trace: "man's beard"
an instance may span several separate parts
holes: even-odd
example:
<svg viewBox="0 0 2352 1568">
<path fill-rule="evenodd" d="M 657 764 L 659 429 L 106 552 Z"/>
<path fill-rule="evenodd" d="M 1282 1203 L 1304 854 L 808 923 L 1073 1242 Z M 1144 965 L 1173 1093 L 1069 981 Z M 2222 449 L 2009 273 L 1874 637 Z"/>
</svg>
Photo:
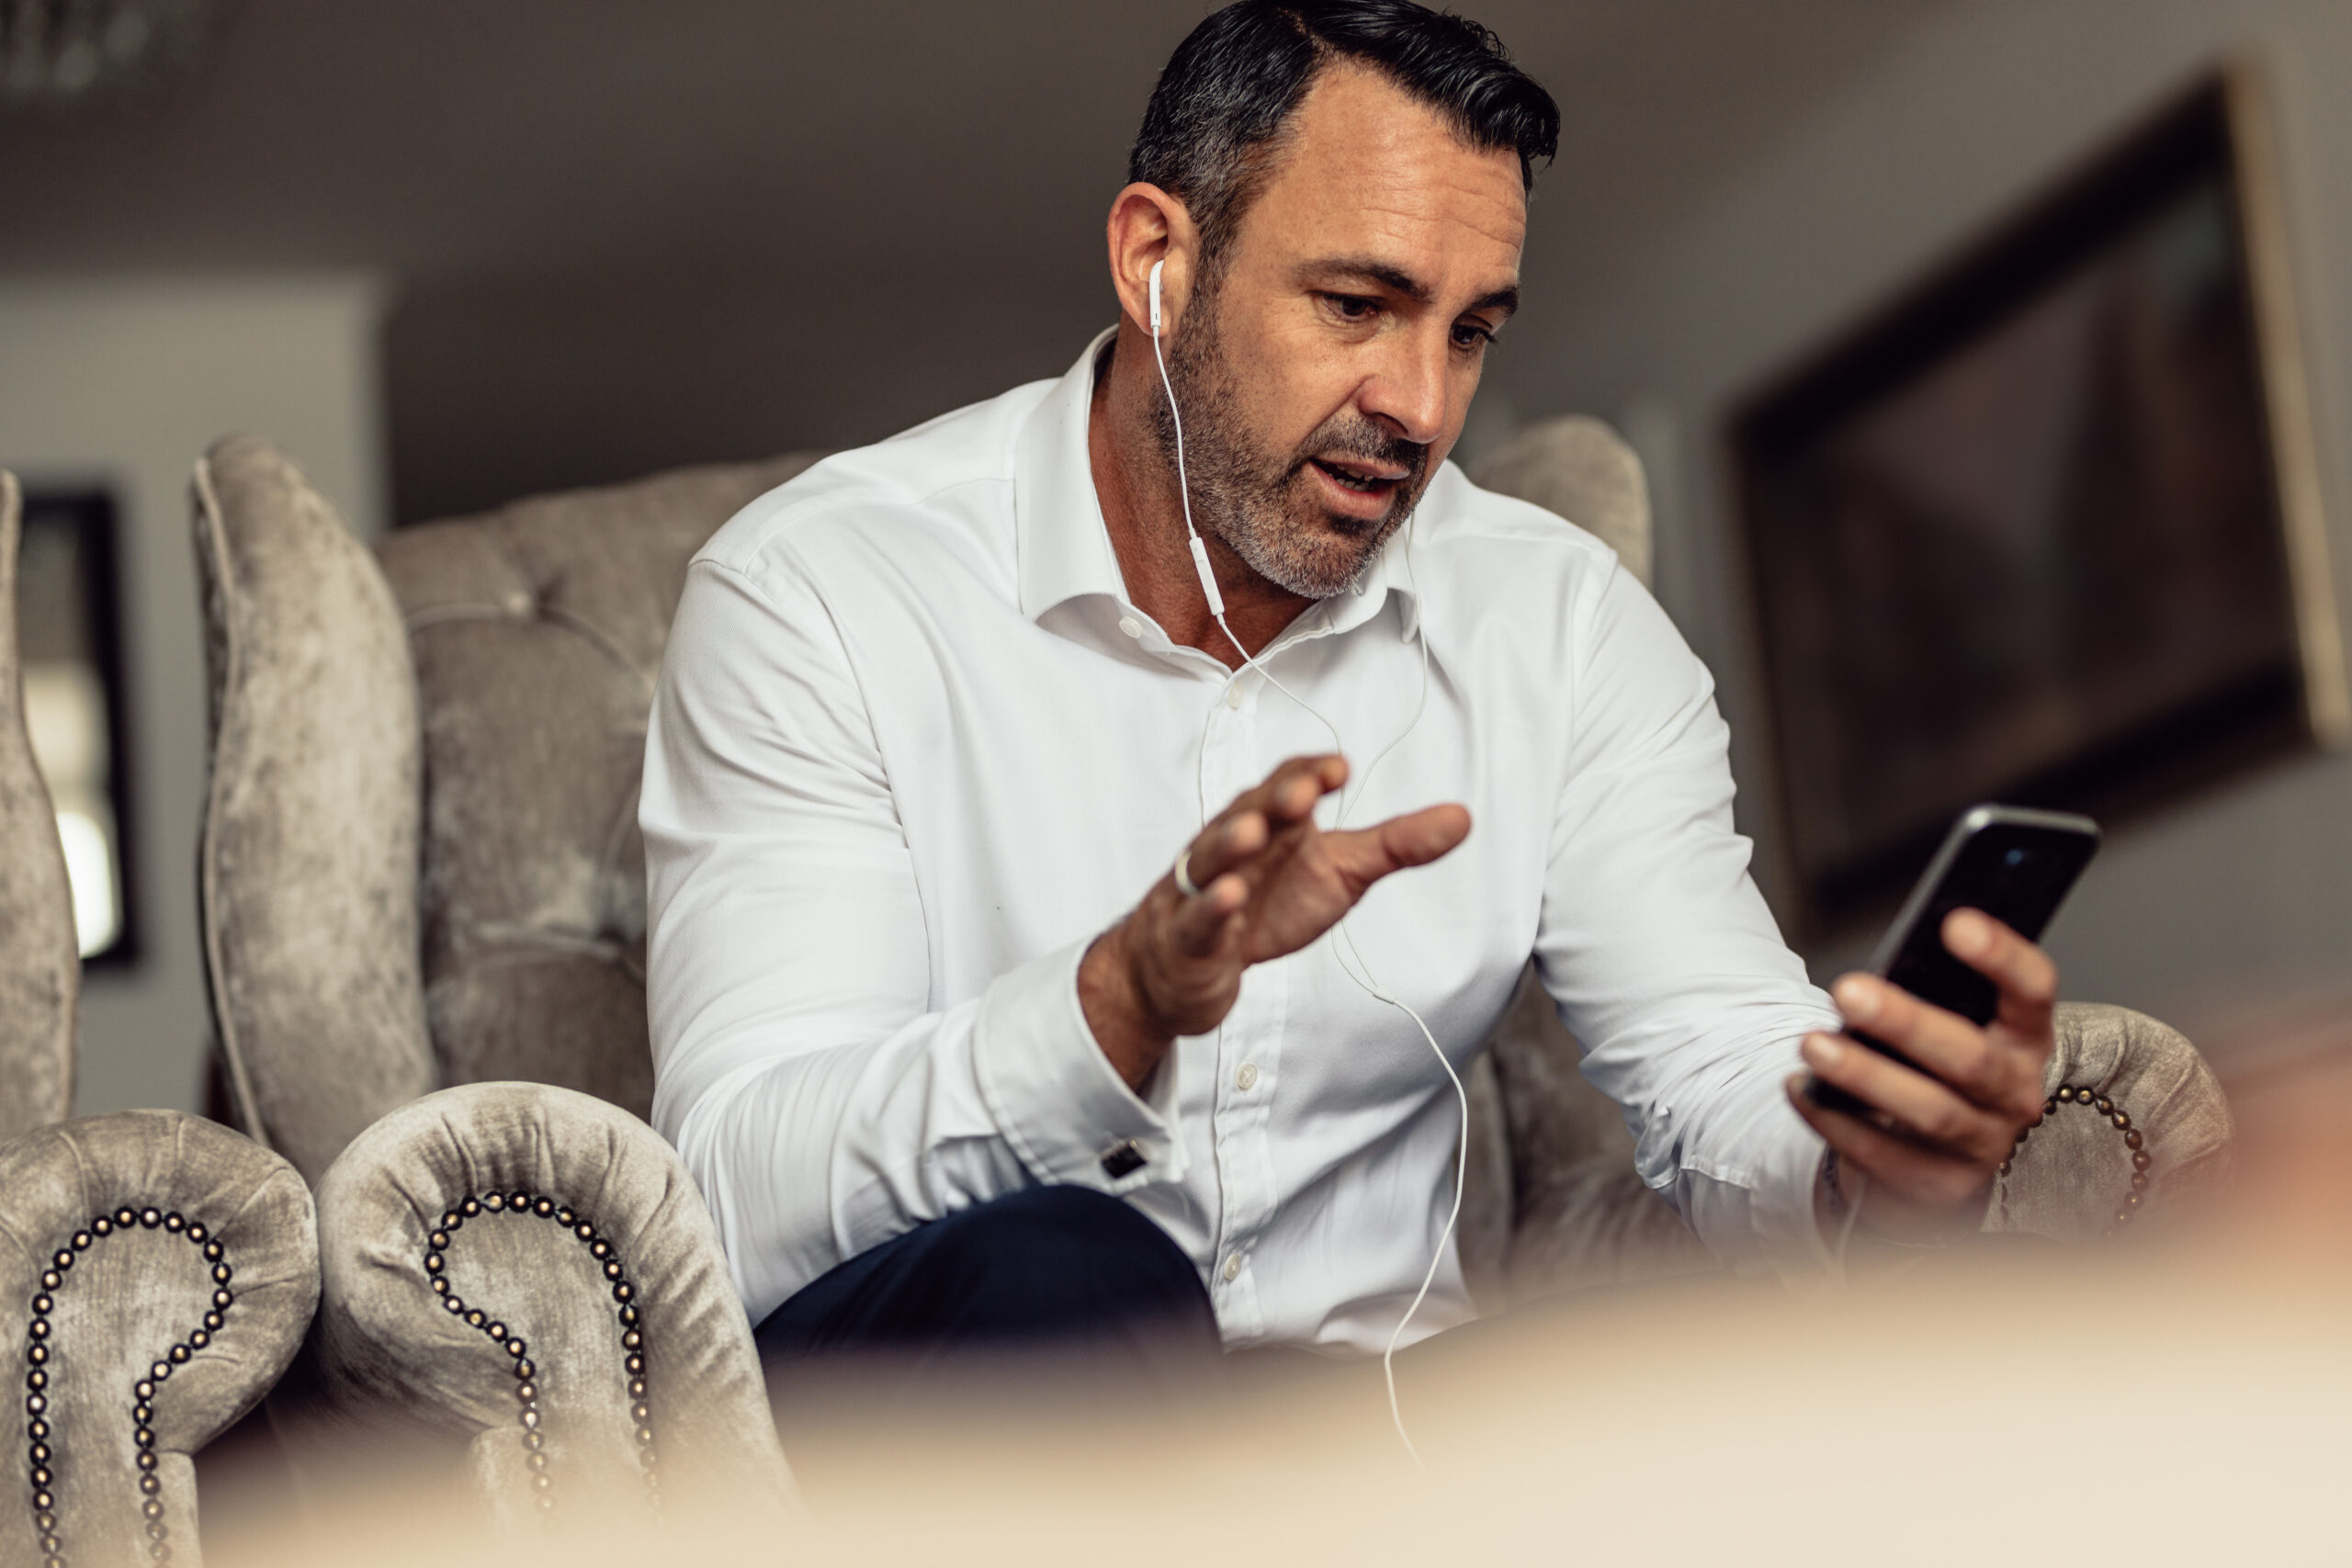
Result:
<svg viewBox="0 0 2352 1568">
<path fill-rule="evenodd" d="M 1428 446 L 1394 437 L 1360 415 L 1345 411 L 1333 415 L 1289 453 L 1275 454 L 1251 442 L 1242 423 L 1237 378 L 1220 339 L 1215 283 L 1210 281 L 1193 299 L 1182 333 L 1167 350 L 1167 371 L 1183 417 L 1182 471 L 1195 525 L 1225 541 L 1258 574 L 1291 592 L 1314 600 L 1329 597 L 1352 585 L 1415 505 L 1428 477 Z M 1408 470 L 1392 493 L 1388 512 L 1371 523 L 1335 515 L 1308 495 L 1307 462 L 1313 457 L 1347 457 Z M 1173 468 L 1178 457 L 1176 429 L 1165 400 L 1156 400 L 1154 423 L 1164 456 Z"/>
</svg>

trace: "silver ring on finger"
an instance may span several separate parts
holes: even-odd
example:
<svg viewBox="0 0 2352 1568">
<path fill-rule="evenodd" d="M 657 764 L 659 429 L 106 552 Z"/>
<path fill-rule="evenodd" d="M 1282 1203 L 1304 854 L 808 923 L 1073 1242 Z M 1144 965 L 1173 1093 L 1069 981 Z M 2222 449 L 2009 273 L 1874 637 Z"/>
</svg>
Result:
<svg viewBox="0 0 2352 1568">
<path fill-rule="evenodd" d="M 1190 851 L 1189 846 L 1175 861 L 1172 870 L 1173 880 L 1179 891 L 1188 898 L 1198 897 L 1203 889 L 1194 884 L 1189 873 L 1189 860 Z"/>
</svg>

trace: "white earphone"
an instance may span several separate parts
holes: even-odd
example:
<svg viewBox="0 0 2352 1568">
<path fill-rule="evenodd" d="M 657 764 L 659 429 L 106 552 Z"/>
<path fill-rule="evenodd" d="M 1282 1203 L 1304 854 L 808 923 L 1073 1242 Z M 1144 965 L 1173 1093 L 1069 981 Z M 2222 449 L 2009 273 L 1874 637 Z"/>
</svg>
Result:
<svg viewBox="0 0 2352 1568">
<path fill-rule="evenodd" d="M 1456 1152 L 1456 1177 L 1451 1210 L 1420 1285 L 1384 1350 L 1383 1366 L 1392 1419 L 1399 1438 L 1418 1469 L 1422 1463 L 1401 1418 L 1392 1361 L 1398 1341 L 1427 1296 L 1459 1220 L 1465 1183 L 1470 1116 L 1465 1086 L 1420 1015 L 1380 981 L 1357 950 L 1343 917 L 1334 930 L 1333 956 L 1349 978 L 1376 999 L 1405 1013 L 1419 1030 L 1456 1090 L 1461 1111 L 1461 1134 Z M 1330 731 L 1335 750 L 1344 755 L 1347 750 L 1335 725 L 1261 667 L 1231 630 L 1208 553 L 1190 510 L 1181 413 L 1161 347 L 1163 259 L 1154 262 L 1148 276 L 1148 319 L 1156 358 L 1173 427 L 1180 494 L 1192 558 L 1209 611 L 1244 664 Z M 1415 623 L 1422 656 L 1419 700 L 1408 723 L 1374 758 L 1342 795 L 1332 827 L 1338 831 L 1380 763 L 1416 728 L 1426 707 L 1429 689 L 1429 649 L 1425 606 Z M 1204 723 L 1196 776 L 1202 816 L 1206 818 L 1205 757 L 1208 730 Z M 1405 557 L 1409 579 L 1412 571 L 1413 519 L 1407 519 Z"/>
<path fill-rule="evenodd" d="M 1191 554 L 1211 613 L 1238 650 L 1241 647 L 1225 623 L 1225 607 L 1206 548 L 1190 513 L 1188 482 L 1185 476 L 1182 421 L 1160 347 L 1163 322 L 1161 282 L 1165 263 L 1164 258 L 1154 263 L 1149 275 L 1149 321 L 1158 362 L 1175 431 L 1178 474 Z M 1254 667 L 1254 660 L 1242 649 L 1245 663 Z"/>
</svg>

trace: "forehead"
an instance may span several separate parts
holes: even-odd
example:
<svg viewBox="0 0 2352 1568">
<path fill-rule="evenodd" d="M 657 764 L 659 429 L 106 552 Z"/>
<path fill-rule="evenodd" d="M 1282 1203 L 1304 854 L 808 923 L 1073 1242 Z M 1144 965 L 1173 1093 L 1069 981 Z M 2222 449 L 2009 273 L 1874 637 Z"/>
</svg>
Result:
<svg viewBox="0 0 2352 1568">
<path fill-rule="evenodd" d="M 1516 152 L 1476 148 L 1463 141 L 1442 116 L 1371 70 L 1341 63 L 1323 71 L 1295 111 L 1266 185 L 1242 219 L 1240 241 L 1300 254 L 1386 254 L 1432 273 L 1482 275 L 1481 288 L 1492 286 L 1497 272 L 1514 279 L 1526 227 L 1526 199 Z"/>
</svg>

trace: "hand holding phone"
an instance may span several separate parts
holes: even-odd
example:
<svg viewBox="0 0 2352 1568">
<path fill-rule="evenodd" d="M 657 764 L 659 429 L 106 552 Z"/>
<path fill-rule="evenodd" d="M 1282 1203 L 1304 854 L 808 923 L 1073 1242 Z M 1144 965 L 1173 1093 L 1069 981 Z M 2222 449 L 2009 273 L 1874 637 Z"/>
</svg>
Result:
<svg viewBox="0 0 2352 1568">
<path fill-rule="evenodd" d="M 1848 1025 L 1845 1036 L 1809 1035 L 1803 1049 L 1813 1072 L 1791 1080 L 1796 1108 L 1849 1163 L 1869 1172 L 1875 1187 L 1933 1211 L 1958 1212 L 1979 1194 L 2019 1132 L 2041 1111 L 2041 1069 L 2049 1051 L 2055 969 L 2034 943 L 2097 848 L 2098 831 L 2086 818 L 1987 805 L 1973 808 L 1957 823 L 1881 943 L 1870 976 L 1848 976 L 1833 989 Z M 1947 923 L 1966 940 L 1966 963 L 1947 946 Z M 1977 910 L 1989 919 L 1951 919 L 1962 908 Z"/>
</svg>

